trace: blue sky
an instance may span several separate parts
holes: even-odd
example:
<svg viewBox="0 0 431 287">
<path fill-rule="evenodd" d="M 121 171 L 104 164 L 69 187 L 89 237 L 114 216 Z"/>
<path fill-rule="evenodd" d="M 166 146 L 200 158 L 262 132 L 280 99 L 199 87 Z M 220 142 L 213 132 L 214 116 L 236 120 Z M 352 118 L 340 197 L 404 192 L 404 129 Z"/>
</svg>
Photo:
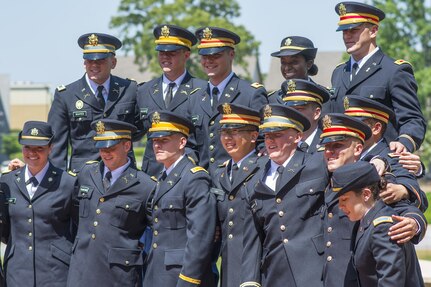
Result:
<svg viewBox="0 0 431 287">
<path fill-rule="evenodd" d="M 16 0 L 3 3 L 0 12 L 0 31 L 2 38 L 2 47 L 0 57 L 0 74 L 8 74 L 12 81 L 26 81 L 40 83 L 47 83 L 54 87 L 61 84 L 67 84 L 83 76 L 83 68 L 82 53 L 76 41 L 79 36 L 85 33 L 94 31 L 114 34 L 118 31 L 108 29 L 110 18 L 117 13 L 117 7 L 121 0 L 79 0 L 69 1 L 47 0 L 37 1 Z M 261 57 L 260 62 L 264 73 L 269 69 L 270 53 L 278 49 L 281 41 L 286 35 L 298 35 L 305 36 L 311 39 L 320 51 L 345 50 L 340 33 L 335 32 L 338 19 L 333 7 L 340 1 L 336 0 L 304 0 L 300 1 L 282 0 L 239 0 L 242 15 L 236 22 L 245 26 L 262 44 L 260 48 Z"/>
</svg>

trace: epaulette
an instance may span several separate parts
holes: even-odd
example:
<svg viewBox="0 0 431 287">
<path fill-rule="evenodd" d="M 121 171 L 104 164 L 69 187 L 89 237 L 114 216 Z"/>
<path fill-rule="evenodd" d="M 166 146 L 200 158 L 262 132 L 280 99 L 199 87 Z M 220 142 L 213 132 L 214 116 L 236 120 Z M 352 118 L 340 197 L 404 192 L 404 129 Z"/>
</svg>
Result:
<svg viewBox="0 0 431 287">
<path fill-rule="evenodd" d="M 391 158 L 397 158 L 401 155 L 394 153 L 388 153 L 387 155 Z"/>
<path fill-rule="evenodd" d="M 345 62 L 342 62 L 338 64 L 337 63 L 336 68 L 340 66 L 341 65 L 345 64 Z"/>
<path fill-rule="evenodd" d="M 141 86 L 145 84 L 147 82 L 142 82 L 137 84 L 139 85 L 137 86 Z"/>
<path fill-rule="evenodd" d="M 251 86 L 257 89 L 261 87 L 263 87 L 263 85 L 259 83 L 255 82 L 256 83 L 252 83 Z"/>
<path fill-rule="evenodd" d="M 208 173 L 203 167 L 197 166 L 189 170 L 193 173 L 193 174 L 199 171 L 203 171 L 207 173 Z"/>
<path fill-rule="evenodd" d="M 61 85 L 57 87 L 57 90 L 60 92 L 64 91 L 65 89 L 66 91 L 66 86 L 62 85 Z"/>
<path fill-rule="evenodd" d="M 137 82 L 135 79 L 131 78 L 125 78 L 128 80 L 132 81 Z"/>
<path fill-rule="evenodd" d="M 202 88 L 197 88 L 193 90 L 190 92 L 190 95 L 201 89 Z"/>
<path fill-rule="evenodd" d="M 78 176 L 77 175 L 77 174 L 69 170 L 68 172 L 67 170 L 68 174 L 69 174 L 74 177 Z"/>
<path fill-rule="evenodd" d="M 275 93 L 276 91 L 277 90 L 273 91 L 267 94 L 268 97 Z"/>
<path fill-rule="evenodd" d="M 230 160 L 227 160 L 221 164 L 218 165 L 219 168 L 223 168 L 227 166 Z"/>
<path fill-rule="evenodd" d="M 187 156 L 187 157 L 192 163 L 196 165 L 196 163 L 195 158 L 194 160 L 191 156 Z"/>
<path fill-rule="evenodd" d="M 2 174 L 6 174 L 11 172 L 13 170 L 7 169 L 9 170 L 6 170 L 0 173 Z"/>
<path fill-rule="evenodd" d="M 393 221 L 392 217 L 388 216 L 383 216 L 379 217 L 373 220 L 373 223 L 374 227 L 382 223 L 393 223 Z"/>
<path fill-rule="evenodd" d="M 87 161 L 86 164 L 91 164 L 98 163 L 98 161 L 94 160 L 89 160 L 91 161 Z"/>
<path fill-rule="evenodd" d="M 409 64 L 411 66 L 413 65 L 409 62 L 402 59 L 399 59 L 393 62 L 398 65 L 405 64 Z"/>
<path fill-rule="evenodd" d="M 157 182 L 158 181 L 156 177 L 154 176 L 149 177 L 154 181 Z"/>
<path fill-rule="evenodd" d="M 324 146 L 320 146 L 317 150 L 317 152 L 321 152 L 325 150 L 325 147 Z"/>
</svg>

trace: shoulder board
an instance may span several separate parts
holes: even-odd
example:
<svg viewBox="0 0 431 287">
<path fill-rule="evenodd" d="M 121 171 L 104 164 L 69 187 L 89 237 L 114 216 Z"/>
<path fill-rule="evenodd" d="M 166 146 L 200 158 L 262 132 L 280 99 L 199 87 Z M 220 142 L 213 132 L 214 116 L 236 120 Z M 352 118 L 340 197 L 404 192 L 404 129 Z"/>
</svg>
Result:
<svg viewBox="0 0 431 287">
<path fill-rule="evenodd" d="M 87 161 L 86 164 L 91 164 L 98 163 L 98 161 L 92 160 L 91 161 Z"/>
<path fill-rule="evenodd" d="M 138 86 L 140 86 L 146 83 L 147 82 L 142 82 L 138 83 Z"/>
<path fill-rule="evenodd" d="M 267 94 L 267 96 L 270 96 L 276 92 L 276 91 L 277 90 L 273 91 Z"/>
<path fill-rule="evenodd" d="M 401 155 L 394 153 L 388 153 L 387 155 L 391 158 L 397 158 Z"/>
<path fill-rule="evenodd" d="M 335 66 L 338 67 L 346 63 L 347 62 L 342 62 L 338 64 Z"/>
<path fill-rule="evenodd" d="M 383 216 L 379 217 L 373 220 L 373 225 L 376 226 L 382 223 L 393 223 L 393 221 L 392 217 L 388 216 Z"/>
<path fill-rule="evenodd" d="M 66 90 L 66 86 L 62 85 L 61 85 L 57 87 L 57 90 L 60 92 Z"/>
<path fill-rule="evenodd" d="M 324 146 L 320 146 L 317 150 L 319 152 L 321 152 L 325 150 Z"/>
<path fill-rule="evenodd" d="M 8 170 L 10 169 L 6 170 L 0 173 L 2 174 L 6 174 L 11 172 L 13 170 Z"/>
<path fill-rule="evenodd" d="M 261 87 L 263 87 L 263 85 L 259 83 L 255 82 L 256 83 L 252 83 L 251 86 L 257 89 Z"/>
<path fill-rule="evenodd" d="M 229 160 L 227 160 L 221 164 L 218 165 L 219 168 L 222 168 L 227 166 L 229 162 Z"/>
<path fill-rule="evenodd" d="M 131 78 L 125 78 L 128 80 L 132 81 L 137 82 L 135 79 Z"/>
<path fill-rule="evenodd" d="M 158 181 L 156 177 L 154 176 L 149 177 L 154 181 L 157 182 Z"/>
<path fill-rule="evenodd" d="M 77 175 L 77 174 L 69 170 L 68 173 L 69 174 L 72 176 L 76 177 Z"/>
<path fill-rule="evenodd" d="M 197 88 L 193 90 L 190 92 L 190 95 L 201 89 L 202 88 Z"/>
<path fill-rule="evenodd" d="M 196 161 L 190 156 L 187 156 L 187 157 L 192 163 L 196 165 Z"/>
<path fill-rule="evenodd" d="M 411 63 L 402 59 L 399 59 L 393 62 L 398 65 L 406 64 L 410 64 L 408 65 L 412 66 Z"/>
<path fill-rule="evenodd" d="M 197 166 L 189 170 L 193 173 L 193 174 L 199 171 L 203 171 L 207 173 L 208 173 L 203 167 Z"/>
</svg>

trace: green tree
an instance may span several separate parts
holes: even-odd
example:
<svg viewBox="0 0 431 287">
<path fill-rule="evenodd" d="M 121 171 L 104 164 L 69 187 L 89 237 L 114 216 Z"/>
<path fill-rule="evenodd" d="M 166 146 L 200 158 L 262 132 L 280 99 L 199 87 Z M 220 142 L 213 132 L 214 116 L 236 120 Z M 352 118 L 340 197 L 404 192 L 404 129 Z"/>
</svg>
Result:
<svg viewBox="0 0 431 287">
<path fill-rule="evenodd" d="M 21 146 L 18 141 L 18 133 L 16 132 L 12 132 L 10 133 L 1 135 L 2 139 L 2 144 L 1 146 L 0 153 L 3 154 L 7 155 L 10 159 L 18 157 L 21 158 Z"/>
<path fill-rule="evenodd" d="M 371 4 L 385 11 L 386 17 L 380 24 L 378 38 L 378 45 L 390 56 L 397 59 L 405 59 L 411 63 L 415 71 L 415 75 L 418 85 L 418 96 L 422 109 L 429 126 L 431 123 L 431 111 L 430 107 L 431 85 L 431 25 L 429 24 L 431 19 L 431 7 L 427 6 L 423 0 L 372 0 Z M 421 148 L 421 154 L 423 160 L 428 167 L 431 162 L 431 134 L 427 133 Z"/>
<path fill-rule="evenodd" d="M 243 25 L 235 25 L 232 20 L 240 16 L 240 5 L 234 0 L 176 0 L 172 1 L 160 0 L 122 0 L 118 9 L 119 15 L 112 17 L 110 25 L 114 28 L 119 28 L 125 51 L 128 52 L 133 51 L 135 58 L 135 63 L 139 65 L 142 71 L 149 69 L 151 72 L 160 73 L 155 50 L 154 37 L 152 33 L 154 28 L 158 25 L 165 23 L 177 25 L 188 29 L 193 32 L 201 27 L 208 26 L 219 26 L 234 31 L 241 37 L 241 42 L 236 49 L 236 63 L 245 68 L 248 66 L 243 56 L 250 55 L 257 55 L 259 43 Z M 188 68 L 194 75 L 202 78 L 206 78 L 200 68 L 198 59 L 195 52 L 191 60 Z"/>
</svg>

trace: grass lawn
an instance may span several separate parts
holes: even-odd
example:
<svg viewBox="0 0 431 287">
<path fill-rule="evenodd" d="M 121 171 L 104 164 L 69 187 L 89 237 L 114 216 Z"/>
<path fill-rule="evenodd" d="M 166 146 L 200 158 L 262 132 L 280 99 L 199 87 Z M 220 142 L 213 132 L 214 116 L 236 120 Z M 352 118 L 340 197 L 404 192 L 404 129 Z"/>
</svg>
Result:
<svg viewBox="0 0 431 287">
<path fill-rule="evenodd" d="M 431 209 L 429 206 L 425 213 L 425 216 L 428 222 L 428 224 L 431 224 Z M 428 203 L 431 204 L 431 190 L 426 190 L 427 200 L 428 198 Z"/>
</svg>

